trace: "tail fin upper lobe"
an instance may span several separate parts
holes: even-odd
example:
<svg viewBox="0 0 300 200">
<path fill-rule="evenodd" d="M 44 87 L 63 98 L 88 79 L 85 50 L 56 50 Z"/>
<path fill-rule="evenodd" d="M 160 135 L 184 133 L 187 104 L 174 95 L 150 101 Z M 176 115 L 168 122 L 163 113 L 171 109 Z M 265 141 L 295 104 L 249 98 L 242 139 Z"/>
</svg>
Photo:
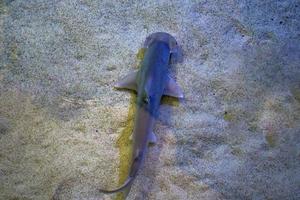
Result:
<svg viewBox="0 0 300 200">
<path fill-rule="evenodd" d="M 103 193 L 110 194 L 123 191 L 125 189 L 130 186 L 135 178 L 140 167 L 142 163 L 144 155 L 144 153 L 140 153 L 139 156 L 134 159 L 132 164 L 129 176 L 123 184 L 119 187 L 115 189 L 109 190 L 103 189 L 99 189 L 99 191 Z"/>
<path fill-rule="evenodd" d="M 117 188 L 112 190 L 99 189 L 99 191 L 103 193 L 110 194 L 118 192 L 120 192 L 125 189 L 130 185 L 131 185 L 133 180 L 134 180 L 135 177 L 128 177 L 126 181 L 125 180 L 124 184 Z"/>
</svg>

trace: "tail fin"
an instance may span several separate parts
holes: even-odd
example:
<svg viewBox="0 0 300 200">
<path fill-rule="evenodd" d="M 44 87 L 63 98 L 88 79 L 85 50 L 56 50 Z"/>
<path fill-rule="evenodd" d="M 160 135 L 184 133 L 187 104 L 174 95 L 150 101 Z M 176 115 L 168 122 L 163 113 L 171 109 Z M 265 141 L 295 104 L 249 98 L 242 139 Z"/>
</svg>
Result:
<svg viewBox="0 0 300 200">
<path fill-rule="evenodd" d="M 144 153 L 140 153 L 139 156 L 134 159 L 132 164 L 129 176 L 125 182 L 119 187 L 115 189 L 111 190 L 99 189 L 100 192 L 108 194 L 119 192 L 120 192 L 125 189 L 132 184 L 132 182 L 135 178 L 140 167 L 142 163 Z"/>
<path fill-rule="evenodd" d="M 135 177 L 133 177 L 129 176 L 126 181 L 125 181 L 123 185 L 122 185 L 118 188 L 111 190 L 99 189 L 100 192 L 108 194 L 119 192 L 120 192 L 125 189 L 130 185 L 131 185 L 131 184 Z"/>
</svg>

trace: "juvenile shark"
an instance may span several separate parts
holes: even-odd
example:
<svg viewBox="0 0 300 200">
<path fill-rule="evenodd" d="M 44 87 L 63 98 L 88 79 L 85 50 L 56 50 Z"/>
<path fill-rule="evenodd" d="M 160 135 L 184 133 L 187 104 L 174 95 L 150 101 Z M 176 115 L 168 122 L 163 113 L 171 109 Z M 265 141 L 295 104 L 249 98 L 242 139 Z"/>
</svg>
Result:
<svg viewBox="0 0 300 200">
<path fill-rule="evenodd" d="M 135 122 L 132 138 L 133 142 L 133 148 L 131 166 L 127 180 L 120 187 L 111 190 L 99 189 L 102 193 L 112 193 L 119 192 L 131 185 L 136 176 L 139 169 L 143 163 L 148 146 L 149 143 L 156 143 L 156 136 L 153 132 L 154 123 L 157 117 L 161 99 L 163 95 L 172 96 L 178 98 L 183 98 L 183 92 L 171 76 L 170 78 L 168 69 L 171 63 L 181 62 L 182 58 L 182 53 L 174 37 L 167 33 L 162 32 L 158 32 L 152 34 L 146 38 L 144 45 L 146 49 L 144 57 L 139 71 L 131 73 L 125 77 L 114 86 L 118 88 L 124 88 L 134 90 L 137 92 L 137 98 Z"/>
</svg>

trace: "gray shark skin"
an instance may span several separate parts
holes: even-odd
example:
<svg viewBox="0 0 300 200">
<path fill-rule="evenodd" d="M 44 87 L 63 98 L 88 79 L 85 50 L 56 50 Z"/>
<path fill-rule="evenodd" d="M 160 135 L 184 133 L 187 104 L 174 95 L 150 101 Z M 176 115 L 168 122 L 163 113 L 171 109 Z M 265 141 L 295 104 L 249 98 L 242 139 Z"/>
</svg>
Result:
<svg viewBox="0 0 300 200">
<path fill-rule="evenodd" d="M 124 184 L 117 188 L 112 190 L 98 189 L 103 193 L 112 193 L 119 192 L 131 185 L 137 174 L 144 160 L 149 143 L 156 143 L 156 137 L 153 131 L 154 123 L 158 116 L 158 112 L 162 96 L 165 95 L 172 96 L 178 98 L 183 98 L 183 94 L 181 89 L 169 75 L 169 71 L 168 69 L 171 63 L 181 62 L 182 58 L 182 53 L 175 39 L 170 34 L 162 32 L 158 32 L 152 34 L 146 38 L 144 45 L 146 51 L 139 71 L 131 73 L 122 80 L 116 84 L 115 88 L 124 88 L 134 90 L 137 92 L 137 100 L 136 109 L 135 124 L 132 137 L 133 143 L 132 161 L 129 175 Z"/>
</svg>

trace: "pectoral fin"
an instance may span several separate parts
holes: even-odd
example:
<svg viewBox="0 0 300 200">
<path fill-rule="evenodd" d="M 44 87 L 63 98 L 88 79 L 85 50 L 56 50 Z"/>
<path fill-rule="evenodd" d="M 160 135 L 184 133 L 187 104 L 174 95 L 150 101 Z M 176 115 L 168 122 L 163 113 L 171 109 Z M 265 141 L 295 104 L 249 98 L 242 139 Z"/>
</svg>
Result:
<svg viewBox="0 0 300 200">
<path fill-rule="evenodd" d="M 157 143 L 157 138 L 154 132 L 151 132 L 148 137 L 148 141 L 150 144 L 154 144 Z"/>
<path fill-rule="evenodd" d="M 182 91 L 178 84 L 176 83 L 174 79 L 168 76 L 167 82 L 166 86 L 164 90 L 164 95 L 170 96 L 178 98 L 183 98 L 184 96 Z"/>
<path fill-rule="evenodd" d="M 137 89 L 137 83 L 136 85 L 137 76 L 138 72 L 136 71 L 137 72 L 133 72 L 127 75 L 121 80 L 116 83 L 114 87 L 116 88 L 120 88 L 134 90 L 136 91 Z"/>
</svg>

